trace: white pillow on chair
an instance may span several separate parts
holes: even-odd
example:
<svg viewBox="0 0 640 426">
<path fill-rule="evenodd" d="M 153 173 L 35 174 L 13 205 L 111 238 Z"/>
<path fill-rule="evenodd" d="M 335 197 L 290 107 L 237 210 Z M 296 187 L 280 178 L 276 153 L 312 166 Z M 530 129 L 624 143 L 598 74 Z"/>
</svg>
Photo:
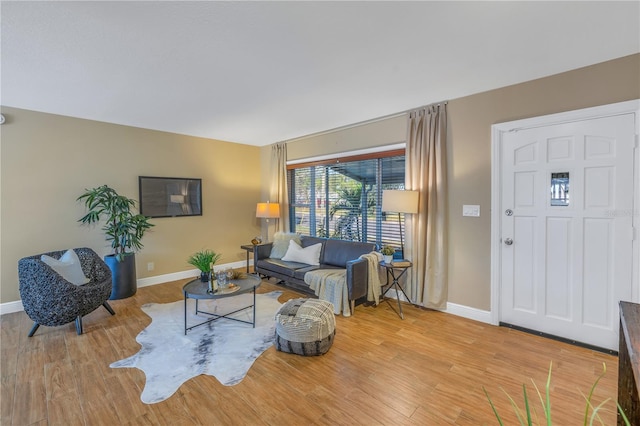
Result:
<svg viewBox="0 0 640 426">
<path fill-rule="evenodd" d="M 286 254 L 282 258 L 283 261 L 290 261 L 302 263 L 310 265 L 319 265 L 319 259 L 322 247 L 322 243 L 319 243 L 303 248 L 293 240 L 290 240 Z"/>
<path fill-rule="evenodd" d="M 91 280 L 85 276 L 82 270 L 79 258 L 73 249 L 68 249 L 59 260 L 47 255 L 42 255 L 40 260 L 49 266 L 67 281 L 77 285 L 82 285 L 87 283 Z"/>
</svg>

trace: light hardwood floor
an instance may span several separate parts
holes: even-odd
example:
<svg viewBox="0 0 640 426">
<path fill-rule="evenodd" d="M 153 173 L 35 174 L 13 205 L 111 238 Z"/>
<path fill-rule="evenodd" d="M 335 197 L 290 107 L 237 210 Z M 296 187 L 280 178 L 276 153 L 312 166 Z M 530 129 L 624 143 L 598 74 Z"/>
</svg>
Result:
<svg viewBox="0 0 640 426">
<path fill-rule="evenodd" d="M 73 324 L 53 328 L 41 327 L 33 338 L 26 337 L 32 323 L 23 312 L 3 315 L 1 319 L 1 425 L 7 425 L 301 425 L 307 424 L 426 425 L 454 424 L 465 425 L 498 424 L 481 387 L 485 386 L 508 425 L 517 423 L 503 387 L 522 407 L 522 385 L 525 383 L 540 416 L 540 404 L 530 379 L 535 381 L 543 395 L 549 366 L 553 362 L 551 386 L 552 417 L 555 425 L 582 425 L 586 396 L 606 362 L 607 372 L 597 387 L 594 398 L 595 405 L 611 397 L 600 414 L 605 425 L 614 425 L 616 420 L 617 357 L 505 328 L 496 327 L 447 314 L 404 305 L 405 320 L 401 320 L 385 302 L 377 307 L 360 305 L 352 318 L 337 317 L 337 335 L 332 349 L 321 357 L 304 357 L 278 352 L 272 347 L 258 358 L 243 381 L 232 387 L 223 386 L 212 376 L 199 376 L 187 382 L 170 398 L 157 404 L 145 405 L 139 398 L 145 382 L 144 374 L 139 369 L 111 369 L 108 364 L 139 351 L 135 336 L 151 322 L 139 307 L 148 302 L 164 303 L 182 299 L 181 289 L 185 280 L 139 289 L 135 297 L 111 302 L 117 314 L 112 317 L 102 307 L 84 318 L 84 334 L 77 337 Z M 279 286 L 263 282 L 260 292 L 284 290 Z M 300 295 L 285 289 L 281 302 Z"/>
</svg>

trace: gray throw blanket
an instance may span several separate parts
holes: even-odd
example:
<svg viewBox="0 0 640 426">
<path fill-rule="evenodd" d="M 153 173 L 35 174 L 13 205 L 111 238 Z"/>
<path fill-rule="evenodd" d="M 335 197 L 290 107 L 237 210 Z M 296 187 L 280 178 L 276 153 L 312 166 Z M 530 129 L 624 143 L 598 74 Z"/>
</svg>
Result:
<svg viewBox="0 0 640 426">
<path fill-rule="evenodd" d="M 319 299 L 328 301 L 332 303 L 334 307 L 334 314 L 339 315 L 341 312 L 346 318 L 351 315 L 346 282 L 346 269 L 320 269 L 308 272 L 304 275 L 304 280 L 319 298 Z"/>
<path fill-rule="evenodd" d="M 346 269 L 320 269 L 308 272 L 304 275 L 304 280 L 319 299 L 331 302 L 334 306 L 334 312 L 337 316 L 341 313 L 346 317 L 351 316 L 348 294 L 348 289 L 346 283 Z M 382 259 L 382 255 L 374 251 L 359 257 L 368 261 L 368 267 L 367 300 L 379 304 L 382 284 L 380 280 L 380 267 L 379 263 Z"/>
</svg>

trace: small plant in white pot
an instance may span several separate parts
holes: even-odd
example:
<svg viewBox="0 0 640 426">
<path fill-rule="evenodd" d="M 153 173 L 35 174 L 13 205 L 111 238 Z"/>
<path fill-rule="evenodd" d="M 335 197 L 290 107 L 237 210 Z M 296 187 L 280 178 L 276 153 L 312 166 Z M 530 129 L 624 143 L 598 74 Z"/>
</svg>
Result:
<svg viewBox="0 0 640 426">
<path fill-rule="evenodd" d="M 385 263 L 392 263 L 393 260 L 393 256 L 395 252 L 395 248 L 389 245 L 384 245 L 380 250 L 381 254 L 383 255 L 383 259 Z"/>
</svg>

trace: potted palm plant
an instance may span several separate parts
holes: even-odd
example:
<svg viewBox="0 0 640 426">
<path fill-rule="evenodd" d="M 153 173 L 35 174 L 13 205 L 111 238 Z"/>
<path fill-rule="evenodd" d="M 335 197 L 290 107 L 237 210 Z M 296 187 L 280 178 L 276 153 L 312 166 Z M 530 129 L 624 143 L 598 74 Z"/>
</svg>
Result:
<svg viewBox="0 0 640 426">
<path fill-rule="evenodd" d="M 209 281 L 212 270 L 213 265 L 221 258 L 221 254 L 219 254 L 209 249 L 205 249 L 197 252 L 191 255 L 187 260 L 190 265 L 194 266 L 201 271 L 200 279 L 203 283 Z"/>
<path fill-rule="evenodd" d="M 135 252 L 143 248 L 142 238 L 146 231 L 154 225 L 149 222 L 149 218 L 134 212 L 136 201 L 118 194 L 115 190 L 105 185 L 90 189 L 85 189 L 85 193 L 78 197 L 77 201 L 83 202 L 87 210 L 86 214 L 77 221 L 89 225 L 104 221 L 103 229 L 106 240 L 110 243 L 114 253 L 105 256 L 104 260 L 111 270 L 112 274 L 112 293 L 109 299 L 119 299 L 131 296 L 137 291 L 135 260 Z"/>
</svg>

